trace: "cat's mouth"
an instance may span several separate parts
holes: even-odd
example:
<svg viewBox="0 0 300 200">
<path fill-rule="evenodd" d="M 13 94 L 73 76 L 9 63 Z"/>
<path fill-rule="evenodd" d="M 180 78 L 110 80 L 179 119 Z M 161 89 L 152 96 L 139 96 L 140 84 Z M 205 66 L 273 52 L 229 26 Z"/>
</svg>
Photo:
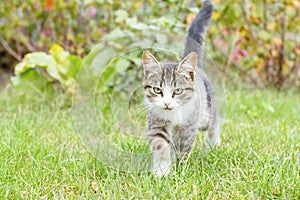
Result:
<svg viewBox="0 0 300 200">
<path fill-rule="evenodd" d="M 164 110 L 169 110 L 169 111 L 173 110 L 173 108 L 167 107 L 165 107 Z"/>
</svg>

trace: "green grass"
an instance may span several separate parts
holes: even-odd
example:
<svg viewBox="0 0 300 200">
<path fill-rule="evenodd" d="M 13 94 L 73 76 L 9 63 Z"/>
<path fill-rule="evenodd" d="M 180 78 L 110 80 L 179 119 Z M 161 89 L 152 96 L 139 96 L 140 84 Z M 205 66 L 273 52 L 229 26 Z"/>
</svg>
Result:
<svg viewBox="0 0 300 200">
<path fill-rule="evenodd" d="M 203 140 L 203 135 L 200 135 L 195 149 L 187 164 L 184 168 L 174 168 L 170 176 L 162 179 L 154 179 L 150 173 L 126 173 L 102 164 L 85 149 L 76 132 L 72 119 L 72 109 L 64 107 L 59 99 L 45 101 L 41 100 L 27 101 L 8 95 L 6 91 L 1 93 L 0 106 L 0 199 L 39 199 L 43 198 L 52 199 L 194 199 L 300 199 L 300 160 L 300 130 L 299 126 L 300 118 L 300 94 L 295 92 L 280 92 L 272 90 L 257 90 L 250 88 L 241 88 L 231 87 L 227 92 L 227 115 L 225 124 L 222 131 L 222 142 L 220 148 L 203 157 L 200 150 L 200 145 Z"/>
</svg>

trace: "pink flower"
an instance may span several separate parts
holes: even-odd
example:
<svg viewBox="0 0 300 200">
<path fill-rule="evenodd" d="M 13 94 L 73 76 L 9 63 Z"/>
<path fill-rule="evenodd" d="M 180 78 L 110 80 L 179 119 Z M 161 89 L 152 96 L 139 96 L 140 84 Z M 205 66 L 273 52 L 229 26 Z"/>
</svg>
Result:
<svg viewBox="0 0 300 200">
<path fill-rule="evenodd" d="M 227 29 L 223 29 L 222 32 L 222 33 L 224 36 L 228 36 L 228 30 Z"/>
<path fill-rule="evenodd" d="M 268 61 L 268 65 L 271 66 L 275 63 L 274 62 L 273 59 L 272 59 Z"/>
<path fill-rule="evenodd" d="M 44 32 L 47 37 L 49 37 L 51 34 L 51 30 L 48 29 L 47 28 Z"/>
<path fill-rule="evenodd" d="M 240 43 L 241 42 L 237 43 L 233 52 L 233 56 L 236 57 L 240 56 L 239 55 L 240 49 Z"/>
<path fill-rule="evenodd" d="M 89 18 L 91 19 L 95 17 L 96 13 L 96 11 L 97 11 L 95 7 L 90 7 L 89 10 Z"/>
<path fill-rule="evenodd" d="M 34 5 L 34 9 L 37 10 L 39 9 L 39 4 L 35 3 Z"/>
<path fill-rule="evenodd" d="M 234 65 L 235 64 L 238 64 L 240 61 L 241 60 L 239 56 L 235 56 L 233 60 Z"/>
<path fill-rule="evenodd" d="M 241 50 L 240 53 L 243 57 L 247 57 L 248 56 L 248 52 L 245 50 Z"/>
<path fill-rule="evenodd" d="M 219 38 L 215 40 L 214 43 L 215 46 L 219 46 L 223 47 L 227 45 L 225 41 L 222 39 Z"/>
<path fill-rule="evenodd" d="M 232 54 L 233 58 L 233 62 L 234 64 L 238 64 L 239 63 L 241 59 L 240 55 L 245 56 L 249 55 L 248 54 L 246 50 L 242 50 L 241 52 L 240 47 L 243 40 L 244 40 L 242 36 L 237 42 L 233 52 Z"/>
</svg>

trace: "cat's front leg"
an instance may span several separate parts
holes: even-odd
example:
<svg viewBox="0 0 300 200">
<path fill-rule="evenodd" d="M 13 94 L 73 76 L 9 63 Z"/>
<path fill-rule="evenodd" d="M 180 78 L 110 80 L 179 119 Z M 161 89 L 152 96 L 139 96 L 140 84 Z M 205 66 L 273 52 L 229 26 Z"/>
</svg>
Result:
<svg viewBox="0 0 300 200">
<path fill-rule="evenodd" d="M 153 129 L 148 131 L 147 132 L 147 137 L 149 141 L 150 147 L 153 157 L 153 172 L 154 176 L 159 177 L 161 177 L 169 174 L 172 160 L 171 143 L 171 139 L 169 135 L 166 131 L 162 129 L 162 130 Z"/>
<path fill-rule="evenodd" d="M 187 160 L 194 145 L 197 132 L 198 128 L 197 125 L 192 125 L 188 126 L 184 126 L 180 127 L 179 126 L 175 128 L 176 135 L 175 136 L 175 145 L 177 153 L 177 156 L 181 165 L 185 164 L 185 163 Z"/>
</svg>

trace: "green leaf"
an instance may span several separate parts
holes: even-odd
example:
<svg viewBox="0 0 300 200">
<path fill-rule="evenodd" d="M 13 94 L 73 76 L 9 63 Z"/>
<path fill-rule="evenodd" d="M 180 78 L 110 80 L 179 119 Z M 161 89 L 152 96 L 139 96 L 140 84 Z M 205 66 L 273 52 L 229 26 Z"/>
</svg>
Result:
<svg viewBox="0 0 300 200">
<path fill-rule="evenodd" d="M 81 66 L 82 62 L 82 59 L 79 57 L 71 55 L 67 57 L 68 62 L 66 66 L 66 71 L 65 76 L 70 77 L 76 78 L 75 77 L 78 71 Z"/>
<path fill-rule="evenodd" d="M 120 59 L 116 64 L 115 66 L 116 70 L 116 72 L 121 73 L 125 72 L 128 67 L 129 67 L 130 63 L 130 62 L 124 59 Z"/>
<path fill-rule="evenodd" d="M 26 55 L 21 63 L 17 64 L 15 71 L 16 76 L 21 74 L 29 69 L 38 68 L 46 69 L 46 70 L 52 78 L 56 79 L 60 81 L 62 80 L 62 78 L 59 73 L 57 69 L 57 64 L 55 60 L 51 55 L 47 55 L 46 53 L 42 52 L 37 52 L 33 53 L 30 53 Z"/>
<path fill-rule="evenodd" d="M 53 86 L 54 85 L 50 83 L 45 76 L 44 76 L 36 70 L 34 69 L 28 69 L 28 70 L 21 74 L 17 76 L 12 77 L 11 79 L 13 86 L 14 84 L 14 89 L 25 94 L 32 94 L 38 92 L 44 92 L 42 91 L 50 92 L 54 90 Z"/>
<path fill-rule="evenodd" d="M 128 13 L 124 10 L 117 10 L 115 13 L 116 18 L 115 19 L 116 22 L 119 23 L 123 22 L 127 19 L 128 15 Z"/>
<path fill-rule="evenodd" d="M 112 66 L 109 66 L 101 75 L 99 80 L 99 84 L 97 86 L 97 90 L 100 92 L 104 93 L 108 91 L 110 86 L 112 85 L 112 80 L 116 72 L 116 68 Z"/>
<path fill-rule="evenodd" d="M 262 2 L 258 3 L 260 2 L 256 2 L 256 4 L 252 5 L 252 9 L 250 10 L 253 12 L 251 12 L 254 17 L 257 17 L 262 18 L 263 16 L 263 7 Z"/>
<path fill-rule="evenodd" d="M 272 35 L 266 31 L 262 30 L 258 32 L 258 37 L 264 41 L 267 41 L 271 39 Z"/>
<path fill-rule="evenodd" d="M 31 68 L 37 67 L 46 68 L 50 65 L 55 66 L 56 64 L 56 63 L 52 56 L 45 54 L 47 53 L 41 52 L 37 52 L 35 53 L 31 53 L 26 55 L 24 59 L 25 65 Z"/>
<path fill-rule="evenodd" d="M 168 41 L 168 37 L 165 35 L 167 34 L 157 33 L 155 36 L 158 43 L 163 44 L 167 44 Z"/>
<path fill-rule="evenodd" d="M 222 14 L 226 19 L 228 22 L 229 23 L 234 23 L 235 19 L 236 21 L 236 16 L 235 11 L 232 6 L 228 5 L 227 5 L 224 10 Z"/>
</svg>

